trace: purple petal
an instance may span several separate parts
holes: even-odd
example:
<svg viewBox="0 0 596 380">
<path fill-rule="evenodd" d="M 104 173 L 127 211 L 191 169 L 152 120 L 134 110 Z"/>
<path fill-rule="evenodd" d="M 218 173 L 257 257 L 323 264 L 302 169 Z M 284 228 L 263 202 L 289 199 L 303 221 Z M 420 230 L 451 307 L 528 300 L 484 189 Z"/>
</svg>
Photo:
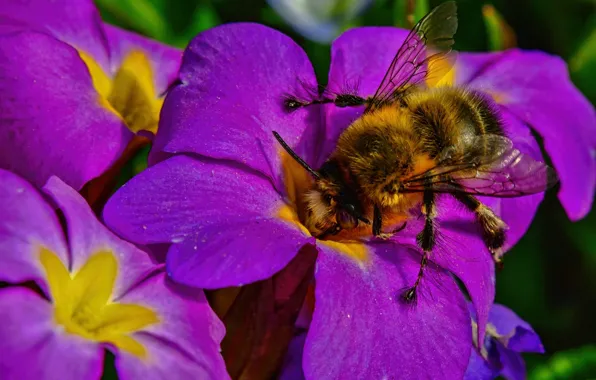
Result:
<svg viewBox="0 0 596 380">
<path fill-rule="evenodd" d="M 532 195 L 515 198 L 495 199 L 483 198 L 482 201 L 491 206 L 493 210 L 501 217 L 508 227 L 504 249 L 507 250 L 518 242 L 528 229 L 534 217 L 539 205 L 542 201 L 544 197 L 544 192 Z M 515 116 L 510 113 L 505 107 L 500 107 L 500 113 L 505 125 L 506 132 L 513 142 L 515 147 L 523 153 L 541 162 L 545 162 L 536 139 L 532 136 L 530 129 Z"/>
<path fill-rule="evenodd" d="M 193 236 L 188 238 L 182 243 L 173 245 L 167 255 L 167 272 L 176 282 L 200 288 L 213 289 L 242 285 L 268 278 L 285 267 L 298 252 L 309 240 L 306 235 L 287 223 L 275 218 L 254 218 L 240 222 L 229 222 L 202 228 Z"/>
<path fill-rule="evenodd" d="M 543 137 L 545 147 L 559 175 L 561 182 L 559 197 L 570 218 L 574 220 L 581 219 L 590 210 L 596 185 L 596 115 L 592 106 L 574 86 L 569 79 L 566 65 L 560 58 L 536 51 L 522 51 L 515 49 L 496 56 L 496 60 L 482 70 L 468 85 L 473 88 L 489 93 L 519 118 L 529 124 Z M 466 56 L 462 54 L 459 58 L 465 60 Z"/>
<path fill-rule="evenodd" d="M 501 375 L 508 380 L 526 380 L 526 370 L 525 363 L 521 354 L 517 352 L 508 349 L 501 344 L 496 342 L 496 347 L 499 354 L 499 359 L 501 363 L 502 367 L 500 374 Z"/>
<path fill-rule="evenodd" d="M 78 193 L 56 177 L 51 177 L 43 190 L 52 197 L 64 214 L 66 222 L 72 258 L 71 267 L 71 272 L 75 272 L 85 264 L 89 257 L 101 251 L 110 250 L 115 256 L 118 262 L 118 274 L 113 294 L 116 298 L 133 285 L 140 281 L 157 268 L 151 261 L 148 255 L 131 244 L 120 239 L 99 222 L 86 202 Z"/>
<path fill-rule="evenodd" d="M 126 55 L 135 50 L 139 50 L 147 54 L 150 60 L 158 94 L 162 94 L 176 80 L 182 56 L 182 52 L 178 49 L 172 47 L 113 26 L 108 24 L 104 24 L 104 28 L 110 49 L 111 59 L 111 72 L 116 72 Z"/>
<path fill-rule="evenodd" d="M 292 147 L 298 143 L 307 125 L 320 121 L 319 107 L 309 107 L 289 113 L 284 109 L 283 100 L 286 94 L 296 95 L 302 98 L 312 97 L 304 87 L 317 87 L 312 66 L 303 50 L 288 37 L 277 31 L 261 25 L 237 23 L 218 26 L 199 34 L 190 44 L 184 53 L 180 76 L 181 84 L 175 87 L 169 94 L 165 102 L 151 158 L 155 162 L 155 152 L 177 153 L 190 152 L 214 158 L 230 159 L 248 166 L 275 179 L 280 171 L 279 166 L 279 153 L 281 148 L 270 132 L 275 129 Z M 296 152 L 304 155 L 304 147 Z"/>
<path fill-rule="evenodd" d="M 118 158 L 132 136 L 130 132 L 116 115 L 100 104 L 99 97 L 92 83 L 88 69 L 75 49 L 49 36 L 38 33 L 18 33 L 0 37 L 0 87 L 4 90 L 0 102 L 0 139 L 3 143 L 0 153 L 0 167 L 14 171 L 41 188 L 51 175 L 56 175 L 78 190 L 89 180 L 100 175 Z"/>
<path fill-rule="evenodd" d="M 126 239 L 140 244 L 175 243 L 169 251 L 167 261 L 168 271 L 177 281 L 190 285 L 209 288 L 236 285 L 269 277 L 285 266 L 310 238 L 293 225 L 280 219 L 279 214 L 285 204 L 272 187 L 271 182 L 261 176 L 232 166 L 205 162 L 185 156 L 175 156 L 144 171 L 124 186 L 109 200 L 104 209 L 104 218 L 108 226 Z"/>
<path fill-rule="evenodd" d="M 301 333 L 293 338 L 289 345 L 279 378 L 281 380 L 304 380 L 305 378 L 302 367 L 304 346 L 306 339 L 306 333 Z"/>
<path fill-rule="evenodd" d="M 120 374 L 132 379 L 145 378 L 164 378 L 166 373 L 173 378 L 198 378 L 221 379 L 228 377 L 223 359 L 220 353 L 220 343 L 225 333 L 224 327 L 208 304 L 202 290 L 183 287 L 172 283 L 162 273 L 148 279 L 121 298 L 120 302 L 143 305 L 155 311 L 159 315 L 160 323 L 148 326 L 141 332 L 134 334 L 135 339 L 145 344 L 148 350 L 150 364 L 138 360 L 138 358 L 125 352 L 118 352 L 117 366 Z"/>
<path fill-rule="evenodd" d="M 491 380 L 496 378 L 499 374 L 499 370 L 494 368 L 478 353 L 476 349 L 472 349 L 469 363 L 464 378 L 466 380 Z"/>
<path fill-rule="evenodd" d="M 510 309 L 500 304 L 494 304 L 490 312 L 489 319 L 489 323 L 495 328 L 498 335 L 496 337 L 504 346 L 510 350 L 518 352 L 529 352 L 544 353 L 544 348 L 539 337 L 528 323 L 522 319 Z"/>
<path fill-rule="evenodd" d="M 405 305 L 399 298 L 403 289 L 413 284 L 418 273 L 420 257 L 416 252 L 393 244 L 380 244 L 370 248 L 374 252 L 368 261 L 360 265 L 335 251 L 321 245 L 315 273 L 317 284 L 315 292 L 316 302 L 313 318 L 307 338 L 304 355 L 304 370 L 307 378 L 342 378 L 348 368 L 351 378 L 390 378 L 398 375 L 403 378 L 442 378 L 446 373 L 455 378 L 462 378 L 468 363 L 472 342 L 469 313 L 464 298 L 453 279 L 445 272 L 432 264 L 428 265 L 415 305 Z"/>
<path fill-rule="evenodd" d="M 58 378 L 66 380 L 91 379 L 96 379 L 100 377 L 103 369 L 103 350 L 99 344 L 85 339 L 79 336 L 66 333 L 62 328 L 54 323 L 52 304 L 28 289 L 17 287 L 0 289 L 0 354 L 0 372 L 3 378 L 25 380 L 45 378 Z"/>
<path fill-rule="evenodd" d="M 49 34 L 90 55 L 105 69 L 109 68 L 108 61 L 109 53 L 102 27 L 101 18 L 92 0 L 55 0 L 51 1 L 41 0 L 6 0 L 0 7 L 0 18 L 7 19 L 0 26 L 0 33 L 29 30 L 36 31 Z M 38 64 L 44 61 L 33 61 Z M 5 29 L 6 23 L 10 29 Z"/>
<path fill-rule="evenodd" d="M 204 379 L 229 379 L 229 375 L 225 371 L 221 372 L 212 372 L 210 368 L 204 366 L 190 358 L 181 354 L 178 350 L 153 335 L 140 333 L 135 335 L 135 340 L 147 347 L 155 356 L 152 361 L 144 362 L 129 354 L 124 353 L 116 359 L 116 366 L 120 379 L 125 380 L 131 380 L 144 379 L 148 380 L 175 379 L 187 380 Z"/>
<path fill-rule="evenodd" d="M 40 248 L 44 247 L 55 253 L 64 264 L 69 262 L 68 252 L 62 231 L 58 220 L 54 211 L 28 182 L 14 174 L 0 169 L 0 281 L 15 283 L 31 280 L 36 280 L 40 286 L 44 287 L 45 276 L 39 261 Z"/>
<path fill-rule="evenodd" d="M 211 225 L 218 225 L 235 222 L 239 223 L 260 218 L 274 216 L 284 204 L 280 195 L 276 193 L 269 181 L 261 176 L 234 166 L 207 162 L 185 156 L 176 156 L 147 169 L 122 186 L 106 204 L 103 215 L 107 225 L 126 239 L 141 244 L 147 244 L 181 242 L 185 237 L 194 235 L 201 228 Z"/>
</svg>

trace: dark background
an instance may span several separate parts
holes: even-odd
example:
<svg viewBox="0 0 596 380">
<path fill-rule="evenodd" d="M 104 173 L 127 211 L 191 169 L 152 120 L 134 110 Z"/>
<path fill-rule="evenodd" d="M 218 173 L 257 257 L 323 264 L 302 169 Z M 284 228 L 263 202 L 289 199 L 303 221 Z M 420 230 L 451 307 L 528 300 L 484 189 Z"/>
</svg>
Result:
<svg viewBox="0 0 596 380">
<path fill-rule="evenodd" d="M 547 355 L 526 355 L 529 376 L 533 379 L 585 379 L 596 378 L 596 212 L 591 212 L 584 220 L 574 223 L 569 221 L 556 196 L 556 191 L 550 191 L 541 206 L 530 230 L 515 248 L 506 255 L 506 268 L 497 275 L 497 302 L 507 305 L 530 323 L 540 335 L 547 350 Z M 458 0 L 459 28 L 456 37 L 456 48 L 460 51 L 480 51 L 497 50 L 509 46 L 516 40 L 516 45 L 525 49 L 539 49 L 562 56 L 569 64 L 571 76 L 575 83 L 592 102 L 596 102 L 596 2 L 591 0 L 501 0 L 490 3 L 474 0 Z M 267 24 L 290 35 L 304 47 L 315 67 L 320 83 L 325 83 L 329 61 L 329 44 L 313 42 L 295 32 L 264 0 L 96 0 L 106 21 L 182 48 L 199 32 L 221 23 L 236 21 L 252 21 Z M 406 9 L 413 4 L 417 15 L 438 4 L 442 1 L 396 0 L 376 0 L 361 14 L 343 21 L 340 29 L 360 25 L 387 25 L 406 26 Z M 503 19 L 484 16 L 482 10 L 487 3 L 493 5 Z M 508 24 L 513 34 L 507 32 L 502 22 Z"/>
</svg>

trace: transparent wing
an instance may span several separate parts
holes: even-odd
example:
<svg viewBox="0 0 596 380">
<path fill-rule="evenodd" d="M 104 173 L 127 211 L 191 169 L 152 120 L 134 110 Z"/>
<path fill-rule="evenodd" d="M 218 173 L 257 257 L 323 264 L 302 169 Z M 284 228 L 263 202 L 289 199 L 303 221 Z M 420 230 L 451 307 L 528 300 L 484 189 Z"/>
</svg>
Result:
<svg viewBox="0 0 596 380">
<path fill-rule="evenodd" d="M 392 101 L 411 87 L 421 83 L 428 77 L 429 71 L 438 78 L 432 78 L 438 82 L 439 77 L 447 73 L 452 65 L 456 55 L 452 54 L 453 37 L 458 27 L 456 2 L 448 1 L 436 7 L 418 22 L 410 32 L 394 57 L 380 85 L 374 95 L 369 101 L 365 112 L 370 111 Z"/>
<path fill-rule="evenodd" d="M 496 135 L 477 136 L 469 146 L 474 146 L 464 154 L 457 154 L 457 148 L 449 148 L 441 155 L 437 166 L 403 182 L 403 192 L 420 192 L 426 189 L 441 193 L 462 193 L 498 197 L 515 197 L 542 192 L 558 183 L 558 178 L 554 170 L 544 163 L 535 160 L 516 149 L 508 138 Z"/>
</svg>

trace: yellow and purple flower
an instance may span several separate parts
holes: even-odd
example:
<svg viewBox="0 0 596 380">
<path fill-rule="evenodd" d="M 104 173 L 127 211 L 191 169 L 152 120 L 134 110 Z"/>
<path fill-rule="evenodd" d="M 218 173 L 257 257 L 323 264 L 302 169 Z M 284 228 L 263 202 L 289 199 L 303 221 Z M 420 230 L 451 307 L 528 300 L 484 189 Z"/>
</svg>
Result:
<svg viewBox="0 0 596 380">
<path fill-rule="evenodd" d="M 544 348 L 539 337 L 529 324 L 508 308 L 499 304 L 494 304 L 490 312 L 486 335 L 482 345 L 478 350 L 473 350 L 470 358 L 470 362 L 465 376 L 465 380 L 488 380 L 501 376 L 510 380 L 522 380 L 526 378 L 525 364 L 521 353 L 544 353 Z"/>
<path fill-rule="evenodd" d="M 346 236 L 340 241 L 316 240 L 300 222 L 297 195 L 308 186 L 308 175 L 286 158 L 270 132 L 275 129 L 312 167 L 319 167 L 332 151 L 340 134 L 363 110 L 317 105 L 287 113 L 282 102 L 288 93 L 300 99 L 312 99 L 316 81 L 313 69 L 304 51 L 286 35 L 257 24 L 231 24 L 208 30 L 194 39 L 184 53 L 179 82 L 166 99 L 150 159 L 151 167 L 120 188 L 103 209 L 106 223 L 121 236 L 140 244 L 169 244 L 167 272 L 178 283 L 208 289 L 242 285 L 270 277 L 293 259 L 304 245 L 315 245 L 318 251 L 315 275 L 315 308 L 306 340 L 302 364 L 307 378 L 340 378 L 348 372 L 352 378 L 420 377 L 439 378 L 462 378 L 468 365 L 473 339 L 467 303 L 452 274 L 466 286 L 477 316 L 477 330 L 473 334 L 483 341 L 494 296 L 494 265 L 472 217 L 448 198 L 439 200 L 439 221 L 446 250 L 434 252 L 415 307 L 401 303 L 398 294 L 415 281 L 420 259 L 414 236 L 421 230 L 420 220 L 413 220 L 393 241 L 365 241 Z M 596 176 L 594 156 L 596 119 L 593 108 L 570 83 L 561 60 L 543 53 L 514 50 L 497 54 L 460 54 L 458 65 L 444 84 L 466 85 L 492 96 L 499 105 L 510 138 L 520 151 L 542 161 L 540 149 L 530 129 L 540 132 L 562 180 L 560 198 L 572 218 L 582 217 L 590 209 Z M 392 28 L 356 28 L 345 33 L 334 42 L 327 89 L 334 94 L 350 89 L 364 98 L 373 94 L 408 31 Z M 507 248 L 516 243 L 527 229 L 543 196 L 539 194 L 518 199 L 482 199 L 509 224 Z M 580 169 L 585 175 L 579 183 L 575 175 Z"/>
<path fill-rule="evenodd" d="M 159 112 L 163 102 L 162 94 L 175 79 L 181 57 L 180 51 L 103 23 L 91 0 L 70 1 L 6 0 L 0 6 L 0 86 L 3 92 L 0 101 L 0 167 L 17 173 L 39 187 L 43 186 L 50 176 L 56 175 L 78 191 L 90 180 L 99 176 L 119 159 L 136 132 L 153 133 L 157 130 Z"/>
<path fill-rule="evenodd" d="M 0 169 L 0 281 L 4 285 L 0 290 L 0 370 L 2 378 L 23 380 L 46 378 L 77 379 L 97 379 L 102 374 L 105 348 L 115 353 L 115 366 L 121 379 L 162 379 L 170 376 L 177 379 L 228 378 L 219 351 L 219 345 L 224 334 L 224 327 L 210 308 L 202 291 L 177 285 L 166 279 L 162 265 L 155 265 L 146 253 L 117 237 L 99 223 L 81 196 L 56 177 L 50 177 L 41 194 L 27 181 L 10 172 Z M 65 230 L 54 208 L 54 204 L 58 206 Z"/>
</svg>

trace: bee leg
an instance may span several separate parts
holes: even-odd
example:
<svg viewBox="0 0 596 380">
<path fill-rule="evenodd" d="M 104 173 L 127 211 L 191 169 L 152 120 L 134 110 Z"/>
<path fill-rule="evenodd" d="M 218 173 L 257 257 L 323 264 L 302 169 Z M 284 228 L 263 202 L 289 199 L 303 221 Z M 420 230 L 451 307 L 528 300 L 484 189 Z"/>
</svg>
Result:
<svg viewBox="0 0 596 380">
<path fill-rule="evenodd" d="M 338 94 L 333 102 L 337 107 L 351 107 L 360 106 L 365 104 L 367 100 L 359 96 L 351 94 Z"/>
<path fill-rule="evenodd" d="M 434 221 L 436 215 L 435 194 L 429 190 L 425 190 L 423 196 L 423 205 L 422 209 L 425 219 L 425 224 L 423 229 L 417 236 L 417 243 L 422 248 L 423 252 L 417 277 L 413 286 L 405 290 L 405 291 L 402 295 L 403 299 L 408 303 L 415 301 L 416 297 L 416 292 L 423 276 L 424 270 L 428 263 L 428 258 L 435 245 L 436 229 Z"/>
<path fill-rule="evenodd" d="M 476 218 L 482 229 L 483 237 L 484 242 L 491 253 L 494 261 L 496 264 L 501 265 L 502 259 L 502 248 L 505 242 L 507 226 L 489 207 L 483 204 L 475 197 L 469 194 L 458 193 L 460 194 L 451 194 L 468 209 L 476 214 Z"/>
<path fill-rule="evenodd" d="M 347 107 L 351 107 L 360 106 L 366 104 L 367 100 L 359 96 L 351 94 L 338 94 L 334 99 L 326 98 L 316 99 L 308 101 L 305 101 L 293 96 L 286 96 L 283 101 L 283 105 L 286 111 L 290 112 L 300 108 L 309 106 L 317 104 L 328 104 L 332 103 L 336 106 L 342 108 Z"/>
<path fill-rule="evenodd" d="M 379 236 L 381 235 L 382 225 L 382 214 L 380 209 L 378 205 L 374 205 L 373 216 L 373 222 L 372 231 L 374 236 Z"/>
</svg>

